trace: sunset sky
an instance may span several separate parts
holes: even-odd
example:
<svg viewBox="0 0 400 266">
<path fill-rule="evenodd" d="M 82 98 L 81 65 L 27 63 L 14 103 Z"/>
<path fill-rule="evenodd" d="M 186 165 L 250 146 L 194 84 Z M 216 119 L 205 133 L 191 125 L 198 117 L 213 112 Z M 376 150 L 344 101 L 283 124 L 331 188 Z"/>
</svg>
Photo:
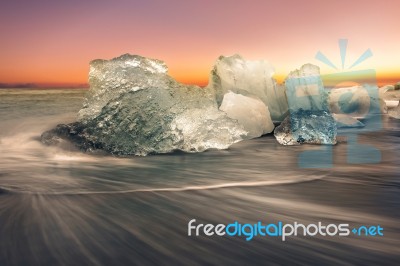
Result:
<svg viewBox="0 0 400 266">
<path fill-rule="evenodd" d="M 122 0 L 102 1 L 71 0 L 67 1 L 41 0 L 35 1 L 10 0 L 0 2 L 0 83 L 37 83 L 49 86 L 86 84 L 89 61 L 98 58 L 109 59 L 125 53 L 137 54 L 166 61 L 169 68 L 169 73 L 178 80 L 187 83 L 206 84 L 209 72 L 218 56 L 238 53 L 248 59 L 266 59 L 275 67 L 278 80 L 282 80 L 288 72 L 308 62 L 319 65 L 323 74 L 334 73 L 338 71 L 325 66 L 314 57 L 320 50 L 336 65 L 341 66 L 338 39 L 348 38 L 348 54 L 345 68 L 349 66 L 369 47 L 374 55 L 352 70 L 371 68 L 376 70 L 381 83 L 400 81 L 400 1 L 353 1 L 349 0 L 321 1 L 226 1 L 163 1 L 159 0 L 135 1 Z"/>
</svg>

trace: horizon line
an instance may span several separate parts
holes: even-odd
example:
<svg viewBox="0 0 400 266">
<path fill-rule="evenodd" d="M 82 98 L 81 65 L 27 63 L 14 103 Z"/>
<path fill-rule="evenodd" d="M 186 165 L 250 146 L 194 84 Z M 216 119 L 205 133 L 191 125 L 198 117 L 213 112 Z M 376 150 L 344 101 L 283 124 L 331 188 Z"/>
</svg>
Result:
<svg viewBox="0 0 400 266">
<path fill-rule="evenodd" d="M 53 83 L 55 82 L 49 83 L 41 82 L 37 83 L 33 82 L 10 82 L 12 83 L 4 82 L 0 82 L 0 89 L 4 89 L 29 88 L 33 89 L 38 88 L 36 89 L 47 88 L 66 88 L 64 89 L 73 88 L 86 88 L 86 89 L 90 88 L 89 83 L 71 83 L 67 82 Z M 391 77 L 391 78 L 388 77 L 384 78 L 378 78 L 377 83 L 378 86 L 394 85 L 400 82 L 400 77 L 398 78 Z M 207 86 L 210 80 L 195 80 L 191 81 L 185 80 L 184 81 L 177 79 L 177 81 L 183 84 L 190 85 L 196 85 L 202 87 Z M 277 83 L 279 84 L 283 84 L 284 80 L 282 77 L 276 77 Z"/>
</svg>

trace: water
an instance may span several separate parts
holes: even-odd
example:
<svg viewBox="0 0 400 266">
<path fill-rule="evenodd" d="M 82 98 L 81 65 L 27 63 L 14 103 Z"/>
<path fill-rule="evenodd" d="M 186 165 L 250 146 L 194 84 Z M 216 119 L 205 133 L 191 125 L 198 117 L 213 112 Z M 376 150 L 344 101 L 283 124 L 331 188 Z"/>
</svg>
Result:
<svg viewBox="0 0 400 266">
<path fill-rule="evenodd" d="M 287 147 L 279 145 L 271 135 L 233 145 L 229 150 L 214 150 L 196 154 L 177 153 L 166 155 L 118 158 L 113 156 L 84 154 L 71 146 L 60 148 L 44 146 L 39 141 L 40 134 L 60 123 L 73 122 L 80 107 L 86 90 L 31 90 L 9 89 L 0 91 L 0 265 L 73 265 L 218 264 L 366 264 L 400 264 L 399 195 L 400 181 L 399 168 L 400 122 L 383 115 L 383 130 L 361 136 L 361 142 L 376 146 L 382 153 L 382 163 L 369 165 L 351 165 L 346 163 L 346 143 L 339 143 L 333 150 L 335 167 L 328 169 L 302 169 L 298 167 L 297 156 L 301 151 L 318 148 L 314 146 Z M 293 237 L 284 242 L 274 237 L 257 237 L 248 242 L 242 237 L 187 237 L 187 222 L 194 218 L 199 223 L 229 223 L 237 220 L 243 223 L 266 222 L 339 223 L 377 225 L 384 227 L 384 237 L 363 237 L 351 235 L 347 237 Z"/>
</svg>

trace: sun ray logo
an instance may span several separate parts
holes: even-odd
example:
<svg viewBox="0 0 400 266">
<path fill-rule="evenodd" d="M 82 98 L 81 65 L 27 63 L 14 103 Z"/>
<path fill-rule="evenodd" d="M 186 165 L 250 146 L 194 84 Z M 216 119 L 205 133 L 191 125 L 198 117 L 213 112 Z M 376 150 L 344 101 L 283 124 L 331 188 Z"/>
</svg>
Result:
<svg viewBox="0 0 400 266">
<path fill-rule="evenodd" d="M 348 41 L 347 39 L 339 39 L 339 45 L 341 60 L 342 66 L 342 70 L 344 69 L 345 65 L 345 61 L 347 53 L 347 49 Z M 356 66 L 363 62 L 369 58 L 373 56 L 371 49 L 367 49 L 349 68 L 350 69 L 351 69 Z M 316 59 L 333 68 L 337 70 L 338 70 L 338 67 L 331 62 L 322 52 L 318 51 L 315 57 Z"/>
<path fill-rule="evenodd" d="M 315 58 L 326 65 L 338 71 L 332 74 L 308 76 L 307 75 L 293 78 L 286 80 L 287 93 L 291 119 L 295 115 L 299 108 L 314 112 L 318 109 L 321 111 L 326 111 L 331 115 L 336 118 L 337 135 L 347 139 L 347 163 L 356 164 L 379 163 L 381 160 L 381 152 L 374 147 L 366 144 L 359 143 L 359 134 L 369 132 L 381 130 L 381 110 L 375 70 L 369 69 L 352 71 L 351 69 L 359 65 L 373 55 L 371 49 L 365 50 L 346 70 L 346 60 L 348 43 L 348 39 L 339 39 L 339 43 L 341 70 L 331 60 L 320 51 L 317 52 Z M 304 168 L 328 168 L 333 166 L 333 150 L 331 145 L 323 145 L 317 150 L 313 150 L 305 151 L 299 154 L 298 161 L 299 167 Z M 311 102 L 311 97 L 313 102 L 322 102 L 324 106 L 316 105 L 305 105 L 304 102 Z M 312 88 L 313 94 L 298 93 L 305 90 L 303 87 Z M 292 122 L 292 132 L 296 131 Z M 355 124 L 355 119 L 360 120 Z M 338 117 L 347 119 L 337 119 Z"/>
</svg>

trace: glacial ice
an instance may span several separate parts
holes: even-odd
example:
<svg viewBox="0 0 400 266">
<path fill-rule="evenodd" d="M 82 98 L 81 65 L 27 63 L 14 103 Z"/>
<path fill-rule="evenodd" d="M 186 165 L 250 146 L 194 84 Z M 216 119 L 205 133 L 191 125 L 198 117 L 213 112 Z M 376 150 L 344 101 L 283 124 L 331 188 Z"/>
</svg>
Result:
<svg viewBox="0 0 400 266">
<path fill-rule="evenodd" d="M 110 60 L 95 60 L 91 62 L 89 76 L 90 89 L 78 116 L 78 122 L 59 126 L 42 134 L 41 142 L 51 145 L 64 145 L 66 139 L 82 150 L 93 151 L 103 150 L 112 154 L 125 155 L 142 155 L 171 152 L 177 150 L 188 152 L 198 152 L 213 148 L 224 149 L 241 140 L 257 137 L 272 132 L 279 143 L 285 145 L 296 145 L 304 143 L 334 145 L 336 142 L 337 128 L 364 127 L 356 118 L 386 112 L 385 100 L 397 98 L 398 85 L 382 89 L 379 94 L 375 88 L 366 85 L 326 90 L 323 86 L 318 67 L 310 64 L 303 65 L 300 69 L 290 72 L 283 85 L 278 85 L 273 78 L 273 67 L 264 61 L 248 61 L 237 55 L 226 57 L 220 56 L 210 74 L 210 84 L 204 88 L 180 84 L 167 74 L 168 69 L 164 62 L 135 55 L 126 54 Z M 389 116 L 400 119 L 400 105 L 389 111 Z M 273 121 L 283 121 L 275 130 Z"/>
<path fill-rule="evenodd" d="M 89 79 L 90 89 L 85 99 L 83 108 L 79 111 L 78 120 L 82 121 L 95 118 L 101 111 L 104 106 L 112 100 L 127 92 L 133 92 L 150 87 L 168 87 L 169 79 L 165 78 L 168 69 L 165 63 L 159 60 L 146 58 L 139 56 L 134 56 L 127 54 L 121 56 L 110 60 L 97 59 L 90 62 Z"/>
<path fill-rule="evenodd" d="M 300 110 L 317 111 L 328 111 L 328 107 L 327 103 L 328 97 L 328 92 L 324 89 L 320 75 L 319 67 L 311 64 L 305 64 L 299 69 L 290 72 L 288 76 L 285 80 L 286 92 L 288 100 L 289 110 L 291 113 L 296 112 Z"/>
<path fill-rule="evenodd" d="M 250 138 L 260 137 L 262 135 L 272 132 L 274 128 L 274 125 L 271 119 L 270 113 L 267 106 L 259 99 L 245 96 L 230 91 L 224 95 L 220 110 L 224 111 L 230 118 L 235 119 L 243 126 L 245 130 L 249 132 L 247 137 Z"/>
<path fill-rule="evenodd" d="M 393 85 L 386 85 L 380 88 L 379 89 L 381 95 L 383 95 L 387 92 L 389 91 L 393 91 L 395 90 L 395 86 Z"/>
<path fill-rule="evenodd" d="M 357 119 L 345 114 L 337 114 L 333 113 L 332 115 L 335 120 L 337 128 L 361 128 L 365 126 L 363 123 L 358 120 Z"/>
<path fill-rule="evenodd" d="M 296 145 L 305 143 L 314 144 L 328 144 L 332 145 L 336 144 L 337 127 L 334 119 L 328 109 L 327 98 L 328 100 L 328 92 L 324 89 L 319 72 L 319 67 L 311 64 L 306 64 L 299 69 L 291 72 L 285 80 L 286 92 L 288 99 L 289 110 L 290 114 L 285 119 L 274 131 L 274 135 L 278 142 L 283 145 Z"/>
<path fill-rule="evenodd" d="M 380 88 L 380 97 L 386 102 L 388 109 L 388 115 L 393 118 L 400 119 L 400 82 L 399 82 L 394 85 L 394 86 L 390 85 Z"/>
<path fill-rule="evenodd" d="M 247 133 L 237 121 L 228 117 L 223 111 L 218 110 L 213 91 L 195 86 L 187 86 L 179 83 L 167 75 L 167 66 L 161 61 L 128 54 L 109 60 L 99 60 L 91 61 L 89 79 L 91 89 L 79 114 L 79 120 L 78 124 L 60 126 L 64 133 L 61 137 L 72 137 L 79 140 L 78 145 L 82 148 L 88 150 L 99 147 L 111 153 L 121 155 L 145 155 L 155 153 L 166 153 L 178 150 L 189 152 L 203 151 L 212 148 L 223 149 L 227 148 L 232 144 L 246 138 Z M 54 139 L 60 137 L 59 130 L 48 131 L 41 140 L 50 144 Z"/>
<path fill-rule="evenodd" d="M 363 86 L 357 86 L 341 88 L 331 89 L 329 95 L 329 108 L 332 113 L 341 114 L 346 114 L 351 116 L 355 118 L 365 118 L 369 115 L 382 113 L 386 113 L 386 104 L 379 98 L 378 91 L 374 88 L 365 85 Z"/>
<path fill-rule="evenodd" d="M 379 89 L 379 95 L 380 99 L 384 101 L 388 109 L 395 108 L 399 104 L 400 96 L 400 83 L 399 83 L 395 85 L 387 85 L 380 88 Z"/>
<path fill-rule="evenodd" d="M 292 113 L 288 116 L 285 119 L 280 125 L 275 128 L 274 135 L 278 142 L 283 145 L 297 145 L 305 143 L 312 144 L 329 144 L 331 145 L 336 144 L 336 140 L 337 130 L 335 121 L 332 116 L 332 115 L 325 111 L 321 111 L 299 110 L 299 111 Z"/>
<path fill-rule="evenodd" d="M 399 102 L 398 106 L 388 111 L 388 115 L 391 117 L 398 119 L 400 119 L 400 104 Z"/>
<path fill-rule="evenodd" d="M 228 57 L 220 56 L 216 62 L 210 75 L 208 88 L 213 89 L 216 95 L 216 99 L 219 107 L 222 103 L 224 95 L 230 91 L 247 96 L 258 97 L 268 108 L 273 121 L 282 121 L 286 115 L 288 110 L 286 97 L 284 87 L 277 84 L 273 77 L 274 71 L 273 67 L 267 62 L 263 60 L 255 61 L 245 60 L 238 54 Z"/>
<path fill-rule="evenodd" d="M 396 90 L 400 90 L 400 82 L 398 82 L 394 85 L 395 89 Z"/>
</svg>

